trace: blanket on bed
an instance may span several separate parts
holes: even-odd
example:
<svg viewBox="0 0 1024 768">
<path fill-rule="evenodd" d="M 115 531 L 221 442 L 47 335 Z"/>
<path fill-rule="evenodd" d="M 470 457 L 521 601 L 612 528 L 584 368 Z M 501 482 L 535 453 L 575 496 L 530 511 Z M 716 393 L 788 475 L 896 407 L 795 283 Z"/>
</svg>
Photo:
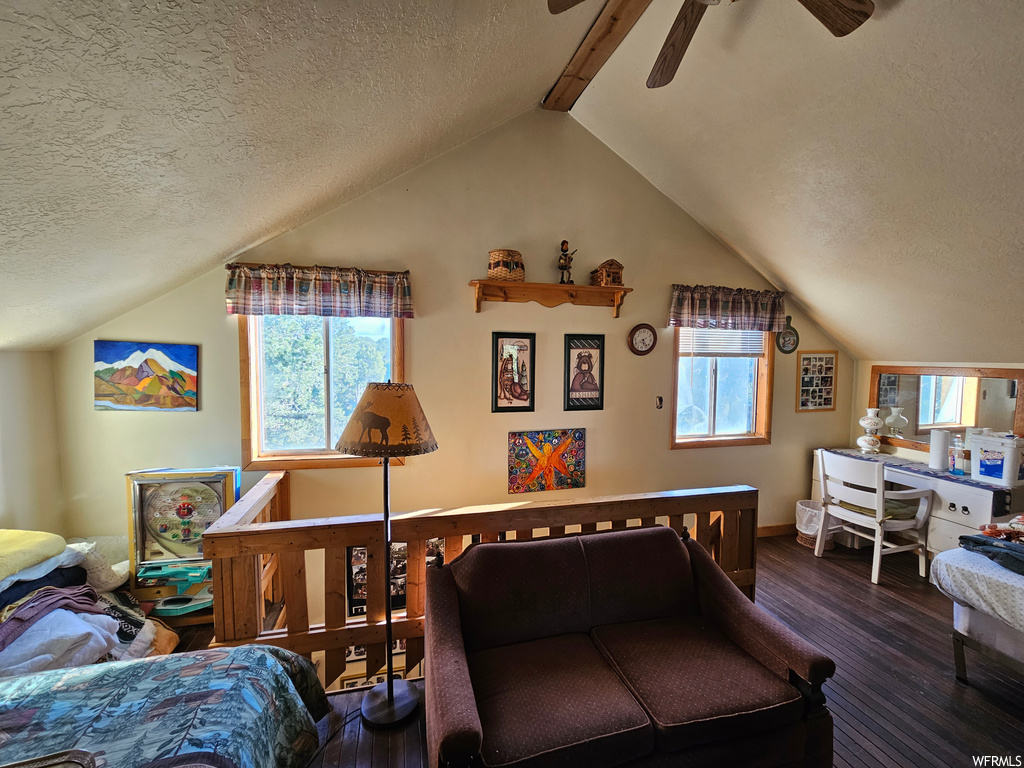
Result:
<svg viewBox="0 0 1024 768">
<path fill-rule="evenodd" d="M 1000 565 L 1018 574 L 1024 575 L 1024 544 L 982 535 L 959 536 L 959 543 L 962 548 L 984 555 Z"/>
<path fill-rule="evenodd" d="M 958 548 L 939 553 L 934 559 L 931 566 L 931 580 L 942 592 L 959 604 L 978 610 L 1000 619 L 1019 631 L 1024 632 L 1024 575 L 1014 573 L 982 555 L 963 548 Z"/>
<path fill-rule="evenodd" d="M 95 754 L 98 765 L 110 768 L 153 768 L 186 764 L 207 765 L 216 768 L 301 768 L 319 747 L 315 724 L 330 708 L 312 664 L 296 654 L 268 646 L 249 645 L 230 649 L 216 649 L 154 658 L 111 663 L 0 680 L 0 765 L 76 748 Z"/>
</svg>

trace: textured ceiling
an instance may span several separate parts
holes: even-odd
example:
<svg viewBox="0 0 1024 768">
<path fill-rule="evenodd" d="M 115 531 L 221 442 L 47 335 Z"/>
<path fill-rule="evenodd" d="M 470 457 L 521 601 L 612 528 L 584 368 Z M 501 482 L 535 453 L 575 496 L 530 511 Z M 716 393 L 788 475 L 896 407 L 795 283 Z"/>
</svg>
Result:
<svg viewBox="0 0 1024 768">
<path fill-rule="evenodd" d="M 1005 0 L 875 0 L 876 14 L 847 38 L 835 39 L 795 0 L 748 0 L 709 8 L 672 84 L 649 91 L 644 82 L 680 4 L 679 0 L 656 0 L 572 110 L 574 117 L 777 285 L 788 290 L 844 347 L 863 360 L 1024 362 L 1024 114 L 1024 4 Z"/>
<path fill-rule="evenodd" d="M 602 6 L 591 0 L 560 16 L 549 16 L 543 0 L 407 0 L 230 2 L 7 0 L 0 13 L 0 349 L 49 348 L 210 269 L 240 250 L 299 224 L 537 104 L 554 81 Z M 572 111 L 573 116 L 780 287 L 786 288 L 844 346 L 861 359 L 1022 362 L 1024 259 L 1024 45 L 1024 4 L 1004 0 L 877 0 L 875 16 L 848 38 L 835 39 L 795 0 L 748 0 L 709 8 L 672 85 L 649 91 L 643 84 L 681 0 L 656 0 Z"/>
<path fill-rule="evenodd" d="M 536 105 L 554 82 L 601 8 L 591 2 L 555 18 L 542 0 L 476 0 L 325 2 L 294 0 L 180 2 L 176 0 L 6 0 L 0 12 L 0 349 L 41 349 L 54 346 L 227 260 L 235 252 L 290 228 Z"/>
</svg>

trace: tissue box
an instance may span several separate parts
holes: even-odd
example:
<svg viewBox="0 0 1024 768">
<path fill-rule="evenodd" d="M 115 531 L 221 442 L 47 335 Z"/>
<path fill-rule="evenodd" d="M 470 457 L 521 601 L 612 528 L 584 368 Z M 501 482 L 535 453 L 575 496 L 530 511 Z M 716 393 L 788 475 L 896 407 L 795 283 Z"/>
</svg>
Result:
<svg viewBox="0 0 1024 768">
<path fill-rule="evenodd" d="M 986 436 L 977 434 L 972 436 L 971 455 L 971 476 L 973 480 L 989 483 L 1009 488 L 1024 486 L 1024 439 L 1013 436 Z"/>
</svg>

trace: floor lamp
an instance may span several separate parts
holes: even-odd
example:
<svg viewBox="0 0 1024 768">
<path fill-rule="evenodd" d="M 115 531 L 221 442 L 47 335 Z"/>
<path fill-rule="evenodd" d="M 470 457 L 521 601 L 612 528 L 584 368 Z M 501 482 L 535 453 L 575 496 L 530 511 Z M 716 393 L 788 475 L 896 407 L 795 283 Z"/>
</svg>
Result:
<svg viewBox="0 0 1024 768">
<path fill-rule="evenodd" d="M 387 726 L 396 724 L 415 711 L 419 701 L 416 691 L 406 680 L 393 681 L 391 586 L 391 540 L 389 478 L 390 458 L 431 453 L 438 446 L 411 384 L 387 383 L 368 383 L 336 446 L 336 450 L 350 455 L 382 458 L 384 472 L 383 497 L 383 517 L 385 540 L 385 615 L 387 670 L 387 681 L 377 685 L 364 696 L 361 709 L 364 720 L 370 725 Z"/>
</svg>

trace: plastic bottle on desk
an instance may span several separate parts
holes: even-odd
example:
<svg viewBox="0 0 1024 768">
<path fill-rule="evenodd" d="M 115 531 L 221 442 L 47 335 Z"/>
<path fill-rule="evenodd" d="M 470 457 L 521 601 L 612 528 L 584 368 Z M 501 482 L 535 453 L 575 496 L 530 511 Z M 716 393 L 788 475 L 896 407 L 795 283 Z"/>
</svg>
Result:
<svg viewBox="0 0 1024 768">
<path fill-rule="evenodd" d="M 964 440 L 962 434 L 955 434 L 952 439 L 952 443 L 949 453 L 949 472 L 954 475 L 962 476 L 965 475 L 965 453 Z"/>
</svg>

